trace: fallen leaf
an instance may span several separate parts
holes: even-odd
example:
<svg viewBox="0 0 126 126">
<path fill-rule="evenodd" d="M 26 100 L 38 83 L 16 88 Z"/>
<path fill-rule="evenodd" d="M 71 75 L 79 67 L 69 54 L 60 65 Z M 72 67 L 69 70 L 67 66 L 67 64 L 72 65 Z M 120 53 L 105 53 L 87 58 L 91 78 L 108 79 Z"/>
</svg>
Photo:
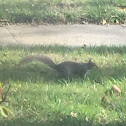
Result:
<svg viewBox="0 0 126 126">
<path fill-rule="evenodd" d="M 0 96 L 2 93 L 2 89 L 0 87 Z"/>
<path fill-rule="evenodd" d="M 77 117 L 77 113 L 72 112 L 69 114 L 73 117 Z"/>
<path fill-rule="evenodd" d="M 113 88 L 115 92 L 120 93 L 121 93 L 121 91 L 117 85 L 114 85 Z"/>
</svg>

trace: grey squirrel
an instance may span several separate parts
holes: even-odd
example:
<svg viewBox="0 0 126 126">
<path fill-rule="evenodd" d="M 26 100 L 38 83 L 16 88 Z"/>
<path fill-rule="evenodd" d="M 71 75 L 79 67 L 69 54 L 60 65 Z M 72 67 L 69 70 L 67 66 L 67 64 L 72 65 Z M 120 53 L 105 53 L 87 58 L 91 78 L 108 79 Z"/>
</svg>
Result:
<svg viewBox="0 0 126 126">
<path fill-rule="evenodd" d="M 29 63 L 33 61 L 37 61 L 42 62 L 50 67 L 54 69 L 58 72 L 59 77 L 62 78 L 66 79 L 71 78 L 75 75 L 82 77 L 83 76 L 87 73 L 87 71 L 93 68 L 97 68 L 97 67 L 96 63 L 92 62 L 91 59 L 87 62 L 85 63 L 79 62 L 65 61 L 59 64 L 54 63 L 52 59 L 46 56 L 42 55 L 31 55 L 27 56 L 20 60 L 19 64 L 18 64 L 19 66 L 26 63 Z"/>
</svg>

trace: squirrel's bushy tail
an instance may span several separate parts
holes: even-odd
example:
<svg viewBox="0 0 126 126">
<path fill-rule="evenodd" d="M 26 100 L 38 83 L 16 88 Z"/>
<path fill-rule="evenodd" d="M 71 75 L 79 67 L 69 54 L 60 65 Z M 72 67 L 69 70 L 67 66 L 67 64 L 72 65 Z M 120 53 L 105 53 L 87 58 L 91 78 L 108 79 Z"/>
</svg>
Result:
<svg viewBox="0 0 126 126">
<path fill-rule="evenodd" d="M 37 61 L 42 62 L 49 66 L 50 66 L 50 67 L 55 69 L 57 65 L 57 64 L 54 63 L 53 60 L 46 56 L 41 55 L 37 56 L 39 55 L 30 55 L 28 56 L 27 56 L 22 59 L 21 60 L 18 65 L 20 66 L 24 64 L 29 63 L 33 61 Z"/>
</svg>

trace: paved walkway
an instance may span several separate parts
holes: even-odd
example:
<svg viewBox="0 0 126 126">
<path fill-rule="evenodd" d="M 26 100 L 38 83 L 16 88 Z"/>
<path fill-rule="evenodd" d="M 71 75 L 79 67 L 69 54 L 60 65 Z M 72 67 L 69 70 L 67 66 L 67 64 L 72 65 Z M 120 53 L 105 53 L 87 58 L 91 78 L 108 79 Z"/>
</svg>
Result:
<svg viewBox="0 0 126 126">
<path fill-rule="evenodd" d="M 6 26 L 0 27 L 0 43 L 1 45 L 16 44 L 36 45 L 41 44 L 45 44 L 43 45 L 50 44 L 59 44 L 73 46 L 82 46 L 83 44 L 90 45 L 126 45 L 126 27 L 124 27 L 120 25 L 100 26 L 101 25 L 46 25 L 34 26 L 36 27 L 29 25 L 10 25 Z"/>
</svg>

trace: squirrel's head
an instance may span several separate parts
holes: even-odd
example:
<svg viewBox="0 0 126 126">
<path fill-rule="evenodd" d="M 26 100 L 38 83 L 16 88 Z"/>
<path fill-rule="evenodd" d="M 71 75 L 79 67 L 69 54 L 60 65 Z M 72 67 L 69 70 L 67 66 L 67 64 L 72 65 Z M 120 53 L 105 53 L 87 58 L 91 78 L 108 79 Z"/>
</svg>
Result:
<svg viewBox="0 0 126 126">
<path fill-rule="evenodd" d="M 88 65 L 89 69 L 96 68 L 97 68 L 99 67 L 95 64 L 97 63 L 92 62 L 92 60 L 91 58 L 88 62 Z"/>
</svg>

